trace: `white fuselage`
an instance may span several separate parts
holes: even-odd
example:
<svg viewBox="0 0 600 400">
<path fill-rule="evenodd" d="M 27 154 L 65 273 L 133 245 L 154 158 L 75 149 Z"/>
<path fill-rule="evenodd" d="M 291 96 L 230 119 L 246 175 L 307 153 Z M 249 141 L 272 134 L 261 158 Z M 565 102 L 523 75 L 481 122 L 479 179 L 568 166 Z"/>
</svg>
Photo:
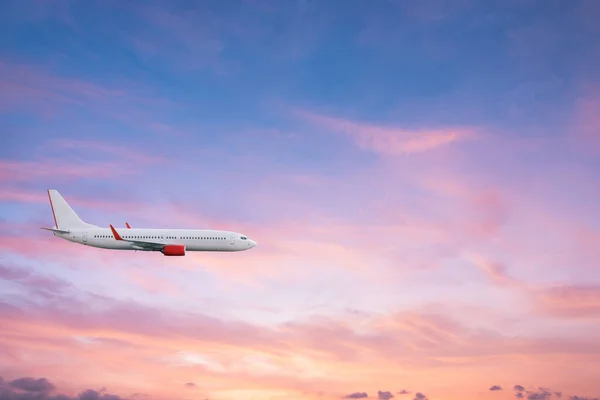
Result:
<svg viewBox="0 0 600 400">
<path fill-rule="evenodd" d="M 74 229 L 67 233 L 54 232 L 54 235 L 69 241 L 103 249 L 126 250 L 149 250 L 127 240 L 132 240 L 167 245 L 183 245 L 187 251 L 219 251 L 226 252 L 247 250 L 254 247 L 256 243 L 240 233 L 218 230 L 164 229 L 148 229 L 122 228 L 117 231 L 123 240 L 117 240 L 109 228 L 90 228 L 86 229 Z"/>
</svg>

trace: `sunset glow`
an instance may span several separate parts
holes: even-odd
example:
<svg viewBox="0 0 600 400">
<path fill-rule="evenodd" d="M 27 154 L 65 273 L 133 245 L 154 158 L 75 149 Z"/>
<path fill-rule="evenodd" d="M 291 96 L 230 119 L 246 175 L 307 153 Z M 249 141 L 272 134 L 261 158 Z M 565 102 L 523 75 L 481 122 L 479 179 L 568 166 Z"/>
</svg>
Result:
<svg viewBox="0 0 600 400">
<path fill-rule="evenodd" d="M 393 399 L 419 400 L 600 399 L 600 2 L 589 0 L 557 1 L 393 0 L 355 1 L 268 0 L 144 1 L 5 0 L 0 7 L 0 182 L 0 400 L 160 400 Z M 167 257 L 155 252 L 111 251 L 69 243 L 39 228 L 54 226 L 46 189 L 57 189 L 85 221 L 104 227 L 221 229 L 247 233 L 259 246 L 239 253 L 187 253 L 185 257 Z"/>
</svg>

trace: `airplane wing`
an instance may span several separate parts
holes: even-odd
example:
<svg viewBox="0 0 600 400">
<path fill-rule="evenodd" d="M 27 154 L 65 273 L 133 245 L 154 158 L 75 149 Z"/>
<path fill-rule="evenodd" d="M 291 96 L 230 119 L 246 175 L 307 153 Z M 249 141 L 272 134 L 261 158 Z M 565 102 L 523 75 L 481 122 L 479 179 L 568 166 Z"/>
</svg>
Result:
<svg viewBox="0 0 600 400">
<path fill-rule="evenodd" d="M 161 250 L 165 245 L 165 243 L 155 242 L 152 241 L 136 240 L 126 238 L 126 239 L 122 238 L 121 236 L 115 229 L 111 224 L 110 226 L 111 230 L 116 240 L 125 241 L 133 244 L 140 249 L 147 250 Z"/>
<path fill-rule="evenodd" d="M 131 227 L 129 223 L 127 222 L 126 221 L 126 225 L 128 229 L 131 229 Z"/>
</svg>

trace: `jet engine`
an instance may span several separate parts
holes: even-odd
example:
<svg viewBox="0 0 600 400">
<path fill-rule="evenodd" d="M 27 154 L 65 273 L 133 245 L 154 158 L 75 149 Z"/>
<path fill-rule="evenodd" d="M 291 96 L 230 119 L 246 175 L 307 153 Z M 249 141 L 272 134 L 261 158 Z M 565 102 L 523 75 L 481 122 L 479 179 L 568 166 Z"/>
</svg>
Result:
<svg viewBox="0 0 600 400">
<path fill-rule="evenodd" d="M 185 254 L 185 246 L 183 245 L 165 245 L 161 251 L 164 255 L 165 256 L 184 256 Z"/>
</svg>

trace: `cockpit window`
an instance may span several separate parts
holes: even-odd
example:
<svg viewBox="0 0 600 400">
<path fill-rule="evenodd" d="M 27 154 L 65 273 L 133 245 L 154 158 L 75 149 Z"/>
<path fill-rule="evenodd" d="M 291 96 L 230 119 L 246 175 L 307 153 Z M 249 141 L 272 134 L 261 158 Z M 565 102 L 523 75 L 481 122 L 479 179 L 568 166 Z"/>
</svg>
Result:
<svg viewBox="0 0 600 400">
<path fill-rule="evenodd" d="M 242 239 L 240 240 L 247 240 L 247 237 L 243 236 L 239 237 Z"/>
</svg>

